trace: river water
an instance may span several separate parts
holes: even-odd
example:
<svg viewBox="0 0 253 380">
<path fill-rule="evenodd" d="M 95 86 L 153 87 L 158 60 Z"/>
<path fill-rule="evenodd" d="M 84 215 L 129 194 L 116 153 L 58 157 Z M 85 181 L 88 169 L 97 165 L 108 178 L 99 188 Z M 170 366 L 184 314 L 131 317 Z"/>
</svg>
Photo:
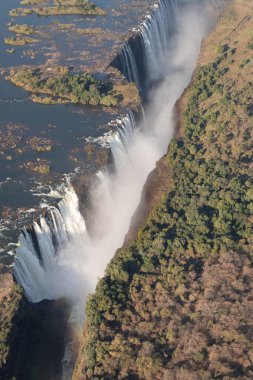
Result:
<svg viewBox="0 0 253 380">
<path fill-rule="evenodd" d="M 55 65 L 72 65 L 74 71 L 94 72 L 101 75 L 126 36 L 129 30 L 139 23 L 148 5 L 148 1 L 99 0 L 96 4 L 108 11 L 107 16 L 80 16 L 76 15 L 41 17 L 33 14 L 22 17 L 9 17 L 9 11 L 20 6 L 20 0 L 2 0 L 0 6 L 0 68 L 1 73 L 0 78 L 0 260 L 6 267 L 12 264 L 12 255 L 20 228 L 34 218 L 36 211 L 59 200 L 61 196 L 61 187 L 67 178 L 75 176 L 79 173 L 88 173 L 96 171 L 101 162 L 88 152 L 86 138 L 96 138 L 108 131 L 108 123 L 120 113 L 126 111 L 96 107 L 86 107 L 75 105 L 46 105 L 33 103 L 29 98 L 29 93 L 16 87 L 5 79 L 9 68 L 24 65 L 42 65 L 49 68 Z M 32 36 L 38 39 L 37 43 L 20 46 L 9 46 L 4 43 L 4 38 L 15 36 L 7 29 L 10 24 L 26 24 L 35 26 L 40 33 Z M 26 168 L 28 162 L 39 162 L 45 160 L 51 166 L 50 174 L 40 174 Z M 49 142 L 52 147 L 50 151 L 38 152 L 31 147 L 32 138 L 39 138 Z M 76 33 L 75 28 L 101 28 L 103 33 L 99 35 L 94 34 L 80 35 Z M 60 25 L 71 24 L 71 28 L 65 31 Z M 92 149 L 101 149 L 96 143 Z M 49 5 L 54 3 L 50 0 Z"/>
</svg>

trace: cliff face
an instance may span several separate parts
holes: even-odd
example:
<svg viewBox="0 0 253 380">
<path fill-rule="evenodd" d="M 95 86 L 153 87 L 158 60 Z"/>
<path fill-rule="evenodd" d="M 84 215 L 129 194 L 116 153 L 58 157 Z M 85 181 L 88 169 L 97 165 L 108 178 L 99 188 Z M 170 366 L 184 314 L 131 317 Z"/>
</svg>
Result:
<svg viewBox="0 0 253 380">
<path fill-rule="evenodd" d="M 9 355 L 10 351 L 10 346 L 12 323 L 13 319 L 18 308 L 22 297 L 21 289 L 13 284 L 12 276 L 9 274 L 0 274 L 0 303 L 1 307 L 0 312 L 0 375 L 3 376 L 6 371 L 4 368 L 8 360 Z"/>
<path fill-rule="evenodd" d="M 69 317 L 69 309 L 65 301 L 43 301 L 38 304 L 29 303 L 24 297 L 21 289 L 18 285 L 13 283 L 11 274 L 7 274 L 0 276 L 0 338 L 0 380 L 56 380 L 61 379 L 62 365 L 62 359 L 64 355 L 65 342 L 65 338 L 68 332 L 67 322 Z"/>
<path fill-rule="evenodd" d="M 253 301 L 253 259 L 252 252 L 253 228 L 253 188 L 252 153 L 253 141 L 252 66 L 253 43 L 252 34 L 253 6 L 250 0 L 235 0 L 220 17 L 215 31 L 204 41 L 202 50 L 192 82 L 180 102 L 180 134 L 170 145 L 167 156 L 162 159 L 162 178 L 173 178 L 173 181 L 156 181 L 160 173 L 153 174 L 155 194 L 164 193 L 136 239 L 128 248 L 121 249 L 109 265 L 105 276 L 99 282 L 95 293 L 88 301 L 84 344 L 80 352 L 74 379 L 236 379 L 253 379 L 252 321 Z M 149 205 L 154 203 L 151 190 L 146 189 L 145 193 Z M 141 222 L 135 225 L 141 228 Z M 142 216 L 147 217 L 144 210 Z"/>
<path fill-rule="evenodd" d="M 151 212 L 154 207 L 158 204 L 161 199 L 163 195 L 168 189 L 173 187 L 173 178 L 172 173 L 167 164 L 166 155 L 157 162 L 156 167 L 150 174 L 147 179 L 146 183 L 143 189 L 141 196 L 141 200 L 139 205 L 136 211 L 131 220 L 130 227 L 124 241 L 123 247 L 128 247 L 137 237 L 138 231 L 144 227 Z"/>
</svg>

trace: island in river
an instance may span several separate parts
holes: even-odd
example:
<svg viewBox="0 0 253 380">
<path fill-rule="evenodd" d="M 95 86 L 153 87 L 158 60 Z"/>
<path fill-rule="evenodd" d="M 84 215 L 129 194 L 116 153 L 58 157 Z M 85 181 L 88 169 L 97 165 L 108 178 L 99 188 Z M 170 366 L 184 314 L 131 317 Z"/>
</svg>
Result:
<svg viewBox="0 0 253 380">
<path fill-rule="evenodd" d="M 5 271 L 13 262 L 13 252 L 21 228 L 39 215 L 41 211 L 61 198 L 66 180 L 75 177 L 80 173 L 93 173 L 107 162 L 109 150 L 103 135 L 115 129 L 115 123 L 110 122 L 120 115 L 125 115 L 129 107 L 136 108 L 139 103 L 139 95 L 135 85 L 129 84 L 115 68 L 110 67 L 110 63 L 134 27 L 140 22 L 149 6 L 148 1 L 99 1 L 95 4 L 85 1 L 2 0 L 1 4 L 0 23 L 1 36 L 0 45 L 2 54 L 0 60 L 0 114 L 0 262 L 4 263 Z"/>
</svg>

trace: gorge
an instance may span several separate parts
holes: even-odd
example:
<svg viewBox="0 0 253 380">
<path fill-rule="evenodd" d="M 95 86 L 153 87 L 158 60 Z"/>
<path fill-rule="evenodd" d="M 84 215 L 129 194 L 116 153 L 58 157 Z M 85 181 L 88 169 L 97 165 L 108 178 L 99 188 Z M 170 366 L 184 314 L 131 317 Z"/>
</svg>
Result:
<svg viewBox="0 0 253 380">
<path fill-rule="evenodd" d="M 153 5 L 142 23 L 125 44 L 112 63 L 130 82 L 134 81 L 142 95 L 143 109 L 139 113 L 129 110 L 128 114 L 117 121 L 117 131 L 106 136 L 113 156 L 113 165 L 107 170 L 99 171 L 89 194 L 90 200 L 88 219 L 93 223 L 88 226 L 85 213 L 80 211 L 78 197 L 70 183 L 66 188 L 66 195 L 56 207 L 52 207 L 36 222 L 31 227 L 22 229 L 14 265 L 14 274 L 16 279 L 22 286 L 29 301 L 37 303 L 42 300 L 66 299 L 71 305 L 70 320 L 83 324 L 85 304 L 89 294 L 94 292 L 99 278 L 101 278 L 95 294 L 90 298 L 87 309 L 89 329 L 88 346 L 89 352 L 83 366 L 85 374 L 73 375 L 85 379 L 162 378 L 166 373 L 155 375 L 155 369 L 161 364 L 152 353 L 154 342 L 143 347 L 145 357 L 151 359 L 151 365 L 143 363 L 143 374 L 124 354 L 113 363 L 106 364 L 108 341 L 115 343 L 115 351 L 121 352 L 119 348 L 122 343 L 120 318 L 124 315 L 125 300 L 128 296 L 123 289 L 142 266 L 142 274 L 154 275 L 158 258 L 153 257 L 147 268 L 140 252 L 145 251 L 145 242 L 137 240 L 137 245 L 122 254 L 117 252 L 116 259 L 121 264 L 108 264 L 116 252 L 122 245 L 133 215 L 138 207 L 143 187 L 149 174 L 155 167 L 156 163 L 167 151 L 168 146 L 175 133 L 176 122 L 175 105 L 190 82 L 197 60 L 202 40 L 214 26 L 217 15 L 223 4 L 213 1 L 162 0 Z M 226 66 L 222 67 L 222 60 L 233 51 L 231 46 L 220 52 L 215 65 L 217 80 L 227 73 Z M 173 248 L 181 253 L 180 237 L 176 237 L 175 231 L 172 226 L 165 234 L 167 240 L 174 244 Z M 172 213 L 179 222 L 184 214 L 171 210 L 166 202 L 167 214 Z M 168 222 L 164 215 L 159 222 L 159 231 L 165 230 Z M 72 368 L 67 368 L 62 378 L 71 378 Z M 193 157 L 205 142 L 191 148 Z M 192 257 L 192 266 L 197 268 L 201 260 Z M 216 215 L 214 211 L 207 209 L 203 205 L 203 213 Z M 177 184 L 179 192 L 183 186 L 183 176 Z M 207 97 L 200 100 L 206 101 L 211 96 L 205 86 L 203 92 L 207 91 Z M 112 338 L 108 330 L 115 329 L 116 335 Z M 178 150 L 185 148 L 183 140 L 178 146 Z M 203 126 L 200 122 L 198 125 L 200 137 Z M 207 351 L 201 351 L 199 357 L 205 356 Z M 173 342 L 174 337 L 169 335 L 168 339 Z M 208 77 L 209 73 L 204 72 L 203 77 Z M 161 237 L 157 247 L 165 238 Z M 170 317 L 163 311 L 165 319 Z M 177 375 L 170 374 L 169 380 Z M 217 221 L 214 229 L 219 229 Z M 193 123 L 197 117 L 192 115 Z M 103 317 L 105 322 L 98 323 Z M 138 339 L 134 334 L 131 339 Z M 189 113 L 194 111 L 194 105 Z M 104 305 L 104 299 L 109 303 Z M 97 359 L 94 365 L 94 355 Z M 103 337 L 110 335 L 109 339 Z M 202 162 L 200 157 L 198 164 Z M 160 250 L 154 247 L 154 251 Z"/>
<path fill-rule="evenodd" d="M 118 132 L 108 138 L 115 164 L 114 173 L 101 172 L 97 174 L 101 183 L 92 192 L 93 218 L 95 224 L 92 238 L 87 232 L 85 223 L 79 211 L 77 196 L 71 187 L 66 190 L 66 196 L 57 207 L 48 211 L 47 216 L 34 223 L 31 230 L 23 230 L 20 237 L 20 246 L 17 250 L 14 267 L 15 277 L 24 288 L 28 299 L 35 302 L 45 299 L 54 299 L 62 297 L 76 298 L 80 289 L 83 298 L 84 287 L 88 293 L 94 290 L 97 280 L 103 273 L 105 267 L 114 253 L 121 245 L 133 214 L 139 202 L 141 190 L 149 173 L 154 167 L 156 162 L 166 151 L 170 139 L 174 132 L 173 112 L 175 103 L 189 82 L 196 60 L 202 38 L 212 25 L 213 19 L 209 21 L 205 2 L 190 2 L 190 4 L 171 1 L 165 1 L 156 5 L 143 23 L 138 34 L 139 44 L 138 51 L 143 54 L 141 64 L 136 58 L 130 44 L 126 43 L 119 55 L 118 67 L 130 81 L 135 80 L 140 83 L 140 72 L 143 66 L 146 77 L 143 81 L 148 88 L 153 81 L 161 80 L 162 84 L 153 90 L 145 110 L 145 122 L 137 127 L 133 113 L 129 113 L 118 126 Z M 202 15 L 196 28 L 195 26 L 199 11 Z M 67 285 L 63 278 L 68 278 Z"/>
</svg>

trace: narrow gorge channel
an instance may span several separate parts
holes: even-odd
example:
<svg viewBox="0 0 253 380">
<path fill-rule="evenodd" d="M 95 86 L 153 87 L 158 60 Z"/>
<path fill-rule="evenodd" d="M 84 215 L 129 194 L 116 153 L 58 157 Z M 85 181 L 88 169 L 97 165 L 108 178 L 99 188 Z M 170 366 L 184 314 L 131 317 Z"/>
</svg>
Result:
<svg viewBox="0 0 253 380">
<path fill-rule="evenodd" d="M 175 104 L 189 83 L 197 60 L 202 40 L 215 23 L 216 14 L 214 10 L 215 1 L 173 0 L 163 0 L 153 5 L 141 24 L 135 31 L 112 62 L 112 66 L 120 70 L 129 81 L 134 81 L 142 95 L 143 105 L 138 115 L 130 110 L 127 116 L 117 121 L 117 131 L 106 138 L 112 152 L 114 164 L 113 169 L 97 172 L 97 180 L 90 195 L 90 207 L 92 226 L 88 228 L 87 223 L 80 210 L 80 202 L 76 193 L 71 184 L 66 189 L 66 194 L 57 207 L 52 207 L 36 222 L 31 227 L 22 229 L 14 265 L 14 276 L 18 283 L 23 287 L 28 300 L 35 303 L 45 300 L 56 300 L 64 298 L 70 303 L 72 309 L 70 323 L 80 329 L 84 319 L 85 302 L 89 293 L 94 292 L 98 278 L 102 277 L 107 264 L 122 245 L 133 215 L 139 204 L 142 190 L 149 173 L 154 169 L 157 161 L 166 153 L 168 145 L 175 132 L 176 119 L 175 112 Z M 69 368 L 68 359 L 65 354 L 66 367 L 61 379 L 70 379 L 73 368 Z"/>
</svg>

